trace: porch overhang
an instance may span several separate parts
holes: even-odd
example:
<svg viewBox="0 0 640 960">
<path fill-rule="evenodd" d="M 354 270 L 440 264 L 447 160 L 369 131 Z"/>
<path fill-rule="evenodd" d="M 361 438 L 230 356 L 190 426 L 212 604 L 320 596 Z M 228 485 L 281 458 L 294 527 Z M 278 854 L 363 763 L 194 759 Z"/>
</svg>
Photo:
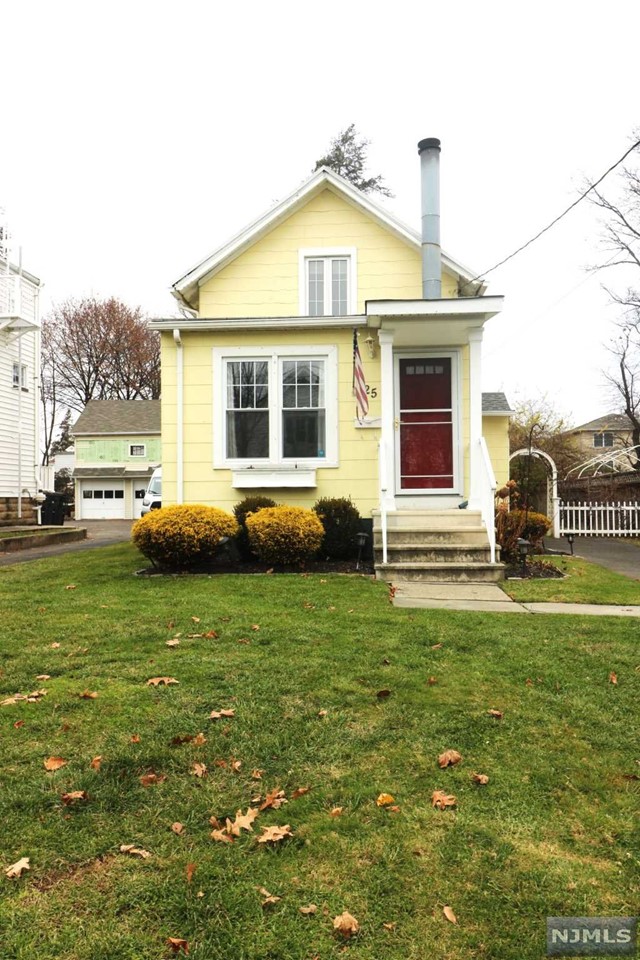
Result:
<svg viewBox="0 0 640 960">
<path fill-rule="evenodd" d="M 452 298 L 433 300 L 372 300 L 366 302 L 367 325 L 372 328 L 393 332 L 394 347 L 431 345 L 438 346 L 456 346 L 468 343 L 472 332 L 481 330 L 487 321 L 502 310 L 504 299 L 501 295 L 468 298 Z"/>
</svg>

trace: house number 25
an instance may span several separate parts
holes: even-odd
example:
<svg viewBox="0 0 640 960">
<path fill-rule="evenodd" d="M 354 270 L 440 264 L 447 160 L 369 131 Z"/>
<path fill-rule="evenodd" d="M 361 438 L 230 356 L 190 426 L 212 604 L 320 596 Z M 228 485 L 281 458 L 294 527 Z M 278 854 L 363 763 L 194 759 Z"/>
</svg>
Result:
<svg viewBox="0 0 640 960">
<path fill-rule="evenodd" d="M 366 391 L 367 395 L 371 396 L 374 400 L 377 396 L 378 390 L 377 392 L 377 387 L 372 387 L 371 388 L 369 384 L 366 384 Z"/>
</svg>

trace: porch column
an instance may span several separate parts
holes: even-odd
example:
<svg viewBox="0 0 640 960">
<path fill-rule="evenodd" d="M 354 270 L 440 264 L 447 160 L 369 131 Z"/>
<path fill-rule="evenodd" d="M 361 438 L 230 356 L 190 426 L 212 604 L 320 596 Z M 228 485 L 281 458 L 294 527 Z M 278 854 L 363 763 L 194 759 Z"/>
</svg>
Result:
<svg viewBox="0 0 640 960">
<path fill-rule="evenodd" d="M 481 353 L 483 334 L 482 328 L 469 332 L 469 495 L 469 508 L 479 510 L 482 506 L 481 459 L 480 440 L 482 436 L 482 400 L 481 377 Z"/>
<path fill-rule="evenodd" d="M 381 435 L 380 442 L 381 446 L 380 469 L 385 473 L 379 477 L 381 494 L 387 510 L 395 510 L 395 471 L 394 467 L 395 453 L 394 413 L 395 409 L 394 394 L 393 331 L 379 329 L 378 334 L 380 349 L 381 393 Z"/>
</svg>

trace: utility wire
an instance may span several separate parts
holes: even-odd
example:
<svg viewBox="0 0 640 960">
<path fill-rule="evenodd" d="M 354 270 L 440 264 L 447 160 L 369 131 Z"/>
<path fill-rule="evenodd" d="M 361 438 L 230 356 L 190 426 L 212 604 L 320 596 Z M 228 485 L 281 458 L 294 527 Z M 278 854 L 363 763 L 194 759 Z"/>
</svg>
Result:
<svg viewBox="0 0 640 960">
<path fill-rule="evenodd" d="M 487 270 L 474 277 L 464 285 L 464 287 L 486 276 L 513 258 L 533 243 L 562 219 L 585 198 L 618 166 L 640 145 L 640 140 L 637 140 L 629 149 L 592 184 L 573 202 L 559 215 L 529 240 L 503 259 Z"/>
</svg>

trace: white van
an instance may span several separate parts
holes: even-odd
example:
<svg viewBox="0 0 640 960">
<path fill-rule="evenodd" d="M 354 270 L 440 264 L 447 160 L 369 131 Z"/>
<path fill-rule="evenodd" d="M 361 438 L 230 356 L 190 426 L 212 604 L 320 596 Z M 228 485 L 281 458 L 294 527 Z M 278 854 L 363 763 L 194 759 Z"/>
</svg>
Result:
<svg viewBox="0 0 640 960">
<path fill-rule="evenodd" d="M 158 467 L 153 472 L 142 502 L 141 516 L 145 515 L 151 510 L 161 508 L 162 476 L 162 468 Z"/>
</svg>

